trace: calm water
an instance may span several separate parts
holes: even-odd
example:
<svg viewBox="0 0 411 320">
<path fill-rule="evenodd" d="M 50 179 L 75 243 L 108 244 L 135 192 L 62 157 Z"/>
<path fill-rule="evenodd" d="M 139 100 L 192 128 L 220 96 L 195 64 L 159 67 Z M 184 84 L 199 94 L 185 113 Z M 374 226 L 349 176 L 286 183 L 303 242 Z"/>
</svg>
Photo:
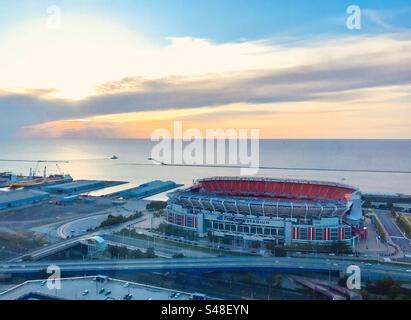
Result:
<svg viewBox="0 0 411 320">
<path fill-rule="evenodd" d="M 153 143 L 147 140 L 95 140 L 91 141 L 77 140 L 18 140 L 12 142 L 0 141 L 0 159 L 57 160 L 70 160 L 70 162 L 60 164 L 62 171 L 69 173 L 76 179 L 98 179 L 131 181 L 140 183 L 156 179 L 171 179 L 179 183 L 190 185 L 193 179 L 217 175 L 239 175 L 239 168 L 214 168 L 172 167 L 152 165 L 147 159 L 151 154 Z M 411 140 L 262 140 L 260 144 L 260 165 L 264 166 L 304 168 L 331 168 L 364 170 L 411 171 Z M 289 178 L 300 178 L 342 182 L 360 187 L 363 191 L 384 192 L 399 192 L 411 194 L 411 174 L 401 173 L 332 172 L 327 171 L 291 170 L 270 170 L 259 170 L 258 176 Z M 0 161 L 0 170 L 28 174 L 30 167 L 35 167 L 35 163 L 13 162 Z M 56 165 L 48 164 L 41 164 L 41 170 L 47 165 L 49 172 L 56 172 Z M 119 160 L 108 160 L 113 155 L 117 155 Z"/>
</svg>

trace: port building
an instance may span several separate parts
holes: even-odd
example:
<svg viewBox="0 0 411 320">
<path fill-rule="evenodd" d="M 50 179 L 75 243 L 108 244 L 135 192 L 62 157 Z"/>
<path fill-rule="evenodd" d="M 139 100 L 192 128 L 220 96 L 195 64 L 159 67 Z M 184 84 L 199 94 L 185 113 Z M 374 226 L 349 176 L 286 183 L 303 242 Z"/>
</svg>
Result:
<svg viewBox="0 0 411 320">
<path fill-rule="evenodd" d="M 44 190 L 51 193 L 64 194 L 74 194 L 88 191 L 100 189 L 105 187 L 105 185 L 104 181 L 89 181 L 82 180 L 78 181 L 73 182 L 54 185 L 48 186 L 44 188 Z"/>
<path fill-rule="evenodd" d="M 156 180 L 146 183 L 142 184 L 136 188 L 134 189 L 128 190 L 122 193 L 122 196 L 135 198 L 140 199 L 142 199 L 159 193 L 164 192 L 177 187 L 178 186 L 175 182 L 171 181 L 166 181 Z"/>
<path fill-rule="evenodd" d="M 18 190 L 14 191 L 6 191 L 0 192 L 0 210 L 8 209 L 9 208 L 14 208 L 23 206 L 33 204 L 44 201 L 49 199 L 49 195 L 48 193 L 35 190 Z"/>
<path fill-rule="evenodd" d="M 366 230 L 363 225 L 363 219 L 361 195 L 357 188 L 337 183 L 299 180 L 245 177 L 214 177 L 198 180 L 190 188 L 177 190 L 168 194 L 168 203 L 164 216 L 167 223 L 187 230 L 193 231 L 200 237 L 209 237 L 222 239 L 234 245 L 243 241 L 251 241 L 270 242 L 276 245 L 309 244 L 330 244 L 336 241 L 342 241 L 350 245 L 354 245 L 354 240 L 366 236 Z"/>
<path fill-rule="evenodd" d="M 181 186 L 170 180 L 166 181 L 159 180 L 155 180 L 141 184 L 137 184 L 134 182 L 117 186 L 115 186 L 92 192 L 88 195 L 92 196 L 113 197 L 120 197 L 137 199 L 141 199 L 174 189 Z"/>
</svg>

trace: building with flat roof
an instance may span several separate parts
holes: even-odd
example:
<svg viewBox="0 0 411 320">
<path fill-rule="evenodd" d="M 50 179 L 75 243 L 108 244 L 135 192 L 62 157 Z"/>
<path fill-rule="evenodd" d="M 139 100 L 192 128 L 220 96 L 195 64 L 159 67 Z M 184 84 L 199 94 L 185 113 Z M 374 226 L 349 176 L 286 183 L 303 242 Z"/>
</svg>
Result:
<svg viewBox="0 0 411 320">
<path fill-rule="evenodd" d="M 103 188 L 105 187 L 105 183 L 102 181 L 91 181 L 79 180 L 81 181 L 76 181 L 68 183 L 59 184 L 45 187 L 44 190 L 51 193 L 66 194 L 72 194 L 84 192 Z"/>
<path fill-rule="evenodd" d="M 141 184 L 133 182 L 121 185 L 111 187 L 96 191 L 90 193 L 91 196 L 114 197 L 123 197 L 128 198 L 141 199 L 155 195 L 181 186 L 173 181 L 168 180 L 168 181 L 155 180 Z"/>
<path fill-rule="evenodd" d="M 193 294 L 169 289 L 115 279 L 104 276 L 91 276 L 87 277 L 83 277 L 65 278 L 61 279 L 60 289 L 49 289 L 46 280 L 30 280 L 0 293 L 0 300 L 188 300 L 193 299 Z"/>
<path fill-rule="evenodd" d="M 18 190 L 14 191 L 8 191 L 0 192 L 0 211 L 8 208 L 13 208 L 32 204 L 47 200 L 50 198 L 49 193 L 33 190 Z"/>
<path fill-rule="evenodd" d="M 127 197 L 139 198 L 140 199 L 144 198 L 163 192 L 164 192 L 175 188 L 179 186 L 173 181 L 167 181 L 156 180 L 149 182 L 139 185 L 137 188 L 125 191 L 120 195 Z"/>
</svg>

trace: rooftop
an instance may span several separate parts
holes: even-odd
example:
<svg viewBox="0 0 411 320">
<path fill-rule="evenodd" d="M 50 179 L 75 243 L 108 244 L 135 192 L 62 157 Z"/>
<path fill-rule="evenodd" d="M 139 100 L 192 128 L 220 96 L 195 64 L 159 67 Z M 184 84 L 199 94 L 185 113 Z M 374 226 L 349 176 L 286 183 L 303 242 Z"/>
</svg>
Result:
<svg viewBox="0 0 411 320">
<path fill-rule="evenodd" d="M 93 181 L 95 180 L 88 181 L 84 180 L 80 180 L 78 181 L 70 182 L 68 183 L 58 184 L 50 186 L 47 187 L 48 190 L 59 189 L 68 189 L 73 188 L 93 186 L 98 184 L 102 184 L 105 182 L 99 181 Z"/>
<path fill-rule="evenodd" d="M 0 300 L 40 299 L 87 300 L 124 300 L 125 295 L 129 294 L 133 295 L 130 300 L 189 300 L 191 296 L 190 293 L 174 291 L 169 289 L 130 282 L 114 279 L 103 276 L 93 276 L 89 277 L 83 277 L 67 278 L 61 279 L 61 289 L 49 289 L 45 280 L 30 280 L 11 288 L 0 294 Z M 178 297 L 173 296 L 178 292 Z"/>
<path fill-rule="evenodd" d="M 48 196 L 48 193 L 34 190 L 18 190 L 14 191 L 8 191 L 0 192 L 0 203 L 5 202 L 9 203 L 10 202 L 25 200 L 34 198 L 39 197 L 44 197 Z"/>
<path fill-rule="evenodd" d="M 150 196 L 151 193 L 157 193 L 161 192 L 165 190 L 169 190 L 179 186 L 173 181 L 168 180 L 168 181 L 155 180 L 141 184 L 134 182 L 118 186 L 107 188 L 90 193 L 89 195 L 94 196 L 128 196 L 135 197 Z"/>
</svg>

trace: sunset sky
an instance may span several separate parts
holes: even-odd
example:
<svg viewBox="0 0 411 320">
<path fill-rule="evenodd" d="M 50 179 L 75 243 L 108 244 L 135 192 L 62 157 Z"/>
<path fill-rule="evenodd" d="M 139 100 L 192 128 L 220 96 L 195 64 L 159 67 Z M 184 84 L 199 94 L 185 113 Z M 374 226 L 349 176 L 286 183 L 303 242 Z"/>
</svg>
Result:
<svg viewBox="0 0 411 320">
<path fill-rule="evenodd" d="M 320 1 L 206 0 L 76 1 L 11 0 L 0 2 L 0 135 L 4 138 L 149 138 L 154 128 L 172 128 L 173 120 L 182 120 L 185 128 L 260 128 L 262 138 L 411 138 L 411 5 L 409 0 L 379 1 Z M 346 27 L 347 7 L 356 3 L 361 9 L 361 30 L 351 30 Z"/>
</svg>

